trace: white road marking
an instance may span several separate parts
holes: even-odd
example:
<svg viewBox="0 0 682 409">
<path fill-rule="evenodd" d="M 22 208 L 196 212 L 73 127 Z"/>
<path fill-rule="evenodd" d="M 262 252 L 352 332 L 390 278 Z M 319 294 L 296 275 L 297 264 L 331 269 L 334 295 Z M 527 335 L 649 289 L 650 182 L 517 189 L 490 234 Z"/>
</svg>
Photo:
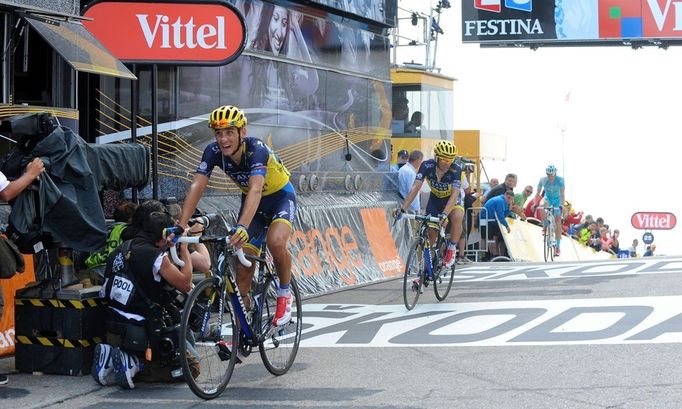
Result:
<svg viewBox="0 0 682 409">
<path fill-rule="evenodd" d="M 682 296 L 623 298 L 511 301 L 460 303 L 419 304 L 409 313 L 402 305 L 364 305 L 304 304 L 304 330 L 301 347 L 396 347 L 419 346 L 494 346 L 665 343 L 682 343 Z"/>
</svg>

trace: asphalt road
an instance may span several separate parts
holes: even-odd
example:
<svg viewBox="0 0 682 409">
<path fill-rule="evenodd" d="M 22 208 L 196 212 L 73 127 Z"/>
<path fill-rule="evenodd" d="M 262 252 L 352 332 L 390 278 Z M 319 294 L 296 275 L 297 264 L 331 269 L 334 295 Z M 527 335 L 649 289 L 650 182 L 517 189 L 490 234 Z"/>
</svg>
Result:
<svg viewBox="0 0 682 409">
<path fill-rule="evenodd" d="M 656 258 L 583 263 L 530 264 L 512 263 L 479 264 L 459 270 L 452 293 L 444 302 L 438 304 L 429 286 L 414 310 L 407 313 L 402 300 L 402 280 L 393 280 L 304 300 L 304 340 L 293 369 L 283 377 L 274 377 L 265 370 L 257 354 L 249 357 L 237 368 L 228 388 L 219 399 L 205 402 L 194 396 L 184 384 L 141 384 L 133 391 L 98 386 L 90 377 L 10 374 L 10 384 L 0 387 L 2 408 L 133 408 L 219 406 L 234 408 L 676 408 L 682 407 L 682 370 L 679 363 L 682 337 L 682 258 Z M 13 369 L 12 358 L 0 360 L 0 372 Z"/>
</svg>

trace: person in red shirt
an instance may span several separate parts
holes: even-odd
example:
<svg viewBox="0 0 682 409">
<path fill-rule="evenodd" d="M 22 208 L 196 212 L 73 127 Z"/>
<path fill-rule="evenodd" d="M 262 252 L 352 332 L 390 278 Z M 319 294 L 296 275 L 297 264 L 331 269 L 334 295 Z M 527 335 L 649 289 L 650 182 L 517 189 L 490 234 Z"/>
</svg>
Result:
<svg viewBox="0 0 682 409">
<path fill-rule="evenodd" d="M 533 208 L 535 201 L 533 200 L 529 200 L 524 209 L 524 213 L 527 218 L 529 217 L 534 218 L 538 220 L 542 220 L 542 209 L 540 208 L 536 209 L 534 213 Z M 544 192 L 543 190 L 540 194 L 540 198 L 544 198 Z M 545 205 L 543 204 L 542 203 L 542 199 L 541 201 L 541 206 Z"/>
<path fill-rule="evenodd" d="M 564 204 L 564 208 L 567 209 L 567 216 L 564 221 L 562 227 L 564 233 L 567 234 L 571 225 L 576 225 L 582 223 L 582 217 L 584 213 L 581 211 L 577 213 L 575 211 L 572 207 L 570 202 L 566 200 Z"/>
</svg>

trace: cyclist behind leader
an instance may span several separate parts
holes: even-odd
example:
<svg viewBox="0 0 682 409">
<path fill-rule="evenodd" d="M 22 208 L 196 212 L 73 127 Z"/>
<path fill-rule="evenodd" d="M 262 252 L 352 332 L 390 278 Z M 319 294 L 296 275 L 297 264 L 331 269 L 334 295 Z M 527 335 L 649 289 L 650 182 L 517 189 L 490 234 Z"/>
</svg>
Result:
<svg viewBox="0 0 682 409">
<path fill-rule="evenodd" d="M 290 291 L 291 269 L 292 261 L 287 245 L 292 232 L 292 225 L 296 211 L 296 197 L 294 187 L 289 181 L 289 172 L 273 151 L 259 139 L 254 137 L 247 137 L 247 119 L 243 111 L 237 107 L 228 105 L 217 108 L 210 114 L 208 125 L 214 132 L 215 140 L 206 147 L 186 196 L 178 225 L 185 228 L 199 201 L 207 185 L 214 167 L 220 167 L 242 190 L 241 201 L 237 222 L 230 234 L 230 243 L 237 248 L 243 248 L 246 253 L 259 255 L 264 234 L 267 228 L 266 243 L 274 262 L 279 281 L 277 293 L 277 309 L 272 323 L 278 327 L 287 324 L 291 318 L 292 295 Z M 249 268 L 237 263 L 237 283 L 247 309 L 250 304 L 249 293 L 256 264 Z"/>
<path fill-rule="evenodd" d="M 563 209 L 562 204 L 565 203 L 565 185 L 564 178 L 557 176 L 557 168 L 553 165 L 548 165 L 546 169 L 546 176 L 541 178 L 537 186 L 535 196 L 533 200 L 533 213 L 539 204 L 540 192 L 544 189 L 544 196 L 549 206 L 553 207 L 556 246 L 555 251 L 556 256 L 560 256 L 560 245 L 562 230 L 562 213 Z M 543 226 L 545 221 L 543 211 Z"/>
<path fill-rule="evenodd" d="M 457 148 L 451 141 L 440 140 L 434 147 L 435 158 L 423 161 L 418 170 L 413 186 L 399 209 L 398 218 L 405 212 L 420 191 L 424 181 L 428 182 L 431 190 L 426 207 L 426 214 L 435 217 L 439 217 L 443 220 L 450 219 L 450 239 L 444 261 L 445 267 L 450 268 L 455 261 L 457 242 L 462 233 L 464 213 L 463 202 L 460 196 L 461 178 L 462 171 L 459 165 L 453 162 L 457 155 Z M 429 239 L 432 244 L 437 240 L 437 225 L 430 223 L 433 228 L 429 230 Z"/>
</svg>

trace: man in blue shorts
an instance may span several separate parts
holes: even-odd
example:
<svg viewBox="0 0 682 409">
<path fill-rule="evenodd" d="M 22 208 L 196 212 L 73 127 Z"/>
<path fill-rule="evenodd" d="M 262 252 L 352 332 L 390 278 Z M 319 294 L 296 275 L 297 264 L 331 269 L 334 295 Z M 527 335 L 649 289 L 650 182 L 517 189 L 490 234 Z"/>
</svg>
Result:
<svg viewBox="0 0 682 409">
<path fill-rule="evenodd" d="M 242 110 L 234 106 L 221 106 L 210 114 L 208 126 L 213 129 L 216 141 L 206 147 L 199 165 L 185 199 L 179 225 L 187 229 L 187 222 L 194 212 L 212 173 L 214 167 L 219 167 L 238 185 L 242 192 L 240 209 L 236 226 L 231 233 L 230 243 L 238 248 L 242 246 L 247 253 L 258 254 L 264 239 L 272 256 L 279 280 L 279 287 L 277 293 L 277 307 L 273 325 L 280 326 L 287 324 L 291 318 L 292 297 L 290 291 L 291 269 L 292 261 L 287 245 L 292 232 L 292 225 L 296 212 L 296 197 L 294 188 L 289 180 L 290 174 L 274 152 L 259 139 L 247 136 L 247 119 Z M 247 268 L 237 262 L 237 284 L 248 309 L 250 302 L 248 297 L 255 266 Z M 267 228 L 267 237 L 263 236 Z"/>
<path fill-rule="evenodd" d="M 457 148 L 451 141 L 441 140 L 434 147 L 435 158 L 423 161 L 419 168 L 411 190 L 399 209 L 399 212 L 404 213 L 418 194 L 425 180 L 428 182 L 431 190 L 426 208 L 426 214 L 435 217 L 439 217 L 443 220 L 447 217 L 450 221 L 450 239 L 444 261 L 445 266 L 449 268 L 455 262 L 456 246 L 462 234 L 464 213 L 463 199 L 460 195 L 462 168 L 453 161 L 457 155 Z M 433 244 L 436 239 L 437 229 L 429 229 L 429 239 Z M 459 257 L 465 257 L 461 253 Z"/>
<path fill-rule="evenodd" d="M 557 168 L 553 164 L 546 167 L 546 176 L 541 178 L 537 186 L 535 196 L 533 202 L 533 213 L 539 204 L 541 191 L 544 189 L 545 199 L 550 207 L 554 207 L 556 248 L 555 253 L 556 257 L 560 255 L 560 243 L 562 231 L 562 204 L 565 203 L 565 185 L 564 178 L 557 176 Z"/>
</svg>

